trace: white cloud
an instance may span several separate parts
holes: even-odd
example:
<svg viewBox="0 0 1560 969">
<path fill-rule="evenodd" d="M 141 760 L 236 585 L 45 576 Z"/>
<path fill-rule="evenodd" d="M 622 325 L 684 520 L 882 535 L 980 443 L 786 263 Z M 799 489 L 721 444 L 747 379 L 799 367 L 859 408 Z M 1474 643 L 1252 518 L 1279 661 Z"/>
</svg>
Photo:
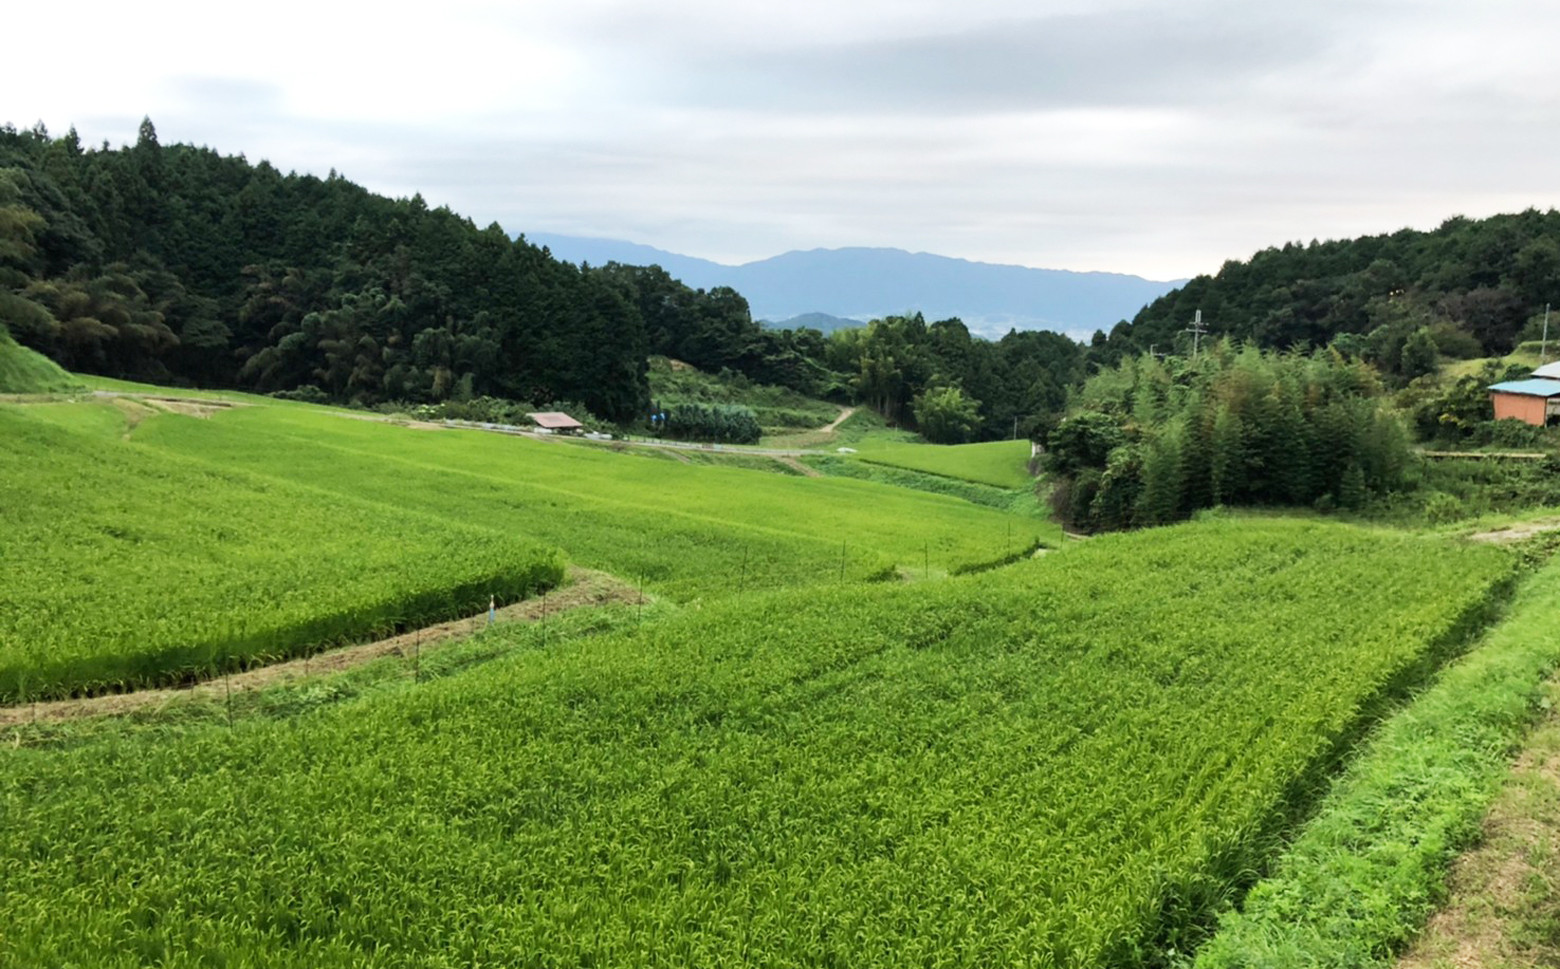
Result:
<svg viewBox="0 0 1560 969">
<path fill-rule="evenodd" d="M 733 4 L 726 0 L 546 0 L 363 7 L 287 0 L 259 9 L 176 3 L 76 5 L 70 43 L 16 45 L 0 66 L 0 120 L 77 127 L 87 142 L 132 140 L 142 114 L 152 116 L 164 141 L 187 140 L 321 175 L 331 167 L 379 192 L 410 194 L 513 229 L 612 235 L 730 262 L 813 246 L 882 245 L 1039 266 L 1185 276 L 1284 241 L 1433 226 L 1446 217 L 1560 204 L 1552 163 L 1560 144 L 1560 62 L 1545 47 L 1560 27 L 1560 6 L 1503 0 L 1481 3 L 1322 0 L 1291 10 L 1228 0 L 1153 2 L 876 0 Z M 16 36 L 53 36 L 58 14 L 30 4 L 8 14 Z"/>
</svg>

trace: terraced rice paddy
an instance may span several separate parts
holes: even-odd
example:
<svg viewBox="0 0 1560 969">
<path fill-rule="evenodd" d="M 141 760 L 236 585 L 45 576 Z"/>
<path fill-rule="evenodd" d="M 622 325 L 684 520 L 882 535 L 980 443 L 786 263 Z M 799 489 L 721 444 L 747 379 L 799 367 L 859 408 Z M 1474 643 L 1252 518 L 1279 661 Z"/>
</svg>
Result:
<svg viewBox="0 0 1560 969">
<path fill-rule="evenodd" d="M 18 700 L 175 681 L 481 609 L 493 594 L 501 603 L 559 582 L 565 556 L 683 602 L 779 587 L 895 578 L 901 570 L 954 569 L 996 560 L 1054 538 L 1054 526 L 941 497 L 854 481 L 804 481 L 734 469 L 697 467 L 477 432 L 429 432 L 347 418 L 307 407 L 236 406 L 199 419 L 120 400 L 0 408 L 0 436 L 7 444 L 0 485 L 7 526 L 0 540 L 0 699 Z"/>
<path fill-rule="evenodd" d="M 399 965 L 1133 966 L 1161 963 L 1272 852 L 1284 819 L 1391 696 L 1418 682 L 1488 614 L 1493 594 L 1510 580 L 1512 558 L 1503 550 L 1294 522 L 1212 522 L 1102 539 L 996 572 L 912 586 L 831 584 L 716 601 L 640 629 L 495 660 L 469 673 L 289 719 L 122 738 L 60 750 L 0 749 L 0 964 L 324 966 Z"/>
<path fill-rule="evenodd" d="M 911 444 L 863 445 L 857 457 L 864 462 L 914 470 L 1006 489 L 1027 488 L 1034 483 L 1027 471 L 1031 444 L 1026 440 L 942 446 Z"/>
<path fill-rule="evenodd" d="M 555 585 L 563 576 L 563 558 L 557 550 L 524 538 L 162 453 L 95 433 L 123 425 L 114 410 L 66 407 L 0 408 L 0 437 L 5 443 L 5 460 L 0 463 L 0 503 L 6 527 L 0 531 L 0 703 L 76 692 L 165 683 L 418 623 L 478 612 L 494 595 L 503 603 Z"/>
<path fill-rule="evenodd" d="M 928 564 L 941 571 L 996 560 L 1040 542 L 1058 544 L 1061 530 L 1052 523 L 997 512 L 948 497 L 847 479 L 804 479 L 723 467 L 701 467 L 584 447 L 471 431 L 418 431 L 298 409 L 253 408 L 221 414 L 209 421 L 160 420 L 138 427 L 134 439 L 147 447 L 498 530 L 561 547 L 571 561 L 634 581 L 643 576 L 648 589 L 684 602 L 757 589 L 890 577 L 898 567 L 918 573 Z"/>
</svg>

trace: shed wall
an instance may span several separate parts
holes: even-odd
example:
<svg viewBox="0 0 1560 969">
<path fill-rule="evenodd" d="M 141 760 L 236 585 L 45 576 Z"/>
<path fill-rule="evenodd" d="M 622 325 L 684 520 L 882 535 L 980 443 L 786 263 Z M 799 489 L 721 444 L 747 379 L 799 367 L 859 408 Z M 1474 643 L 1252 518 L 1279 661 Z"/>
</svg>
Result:
<svg viewBox="0 0 1560 969">
<path fill-rule="evenodd" d="M 1536 426 L 1544 426 L 1546 411 L 1546 398 L 1528 395 L 1493 392 L 1492 397 L 1495 419 L 1514 418 Z"/>
</svg>

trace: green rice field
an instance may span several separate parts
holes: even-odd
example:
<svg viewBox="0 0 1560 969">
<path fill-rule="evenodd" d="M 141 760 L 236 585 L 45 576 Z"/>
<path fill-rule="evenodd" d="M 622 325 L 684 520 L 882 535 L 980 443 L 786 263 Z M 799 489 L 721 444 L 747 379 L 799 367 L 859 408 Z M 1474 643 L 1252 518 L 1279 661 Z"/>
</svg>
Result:
<svg viewBox="0 0 1560 969">
<path fill-rule="evenodd" d="M 0 965 L 135 966 L 1146 966 L 1166 963 L 1277 849 L 1288 817 L 1390 700 L 1417 684 L 1481 624 L 1512 576 L 1513 556 L 1499 549 L 1322 523 L 1213 521 L 1100 539 L 991 573 L 913 585 L 826 585 L 717 600 L 634 630 L 511 654 L 466 673 L 282 720 L 125 735 L 59 749 L 0 746 Z"/>
<path fill-rule="evenodd" d="M 206 421 L 172 417 L 141 424 L 133 439 L 149 448 L 369 499 L 562 547 L 571 561 L 634 581 L 642 577 L 648 589 L 681 601 L 810 583 L 891 576 L 900 568 L 918 573 L 928 566 L 944 571 L 1002 559 L 1015 551 L 1060 541 L 1059 525 L 995 511 L 954 498 L 848 479 L 808 479 L 727 467 L 685 465 L 671 460 L 478 431 L 420 430 L 340 417 L 308 408 L 254 408 L 235 408 Z"/>
<path fill-rule="evenodd" d="M 151 450 L 117 438 L 123 422 L 114 408 L 95 405 L 0 406 L 0 434 L 8 459 L 0 464 L 0 506 L 6 518 L 0 548 L 0 700 L 15 701 L 70 693 L 167 683 L 423 622 L 480 612 L 492 595 L 505 602 L 556 585 L 564 575 L 560 552 L 529 539 Z"/>
<path fill-rule="evenodd" d="M 1033 481 L 1026 468 L 1030 457 L 1030 443 L 1025 440 L 954 445 L 891 444 L 883 445 L 862 444 L 857 458 L 865 462 L 914 470 L 1006 489 L 1026 488 L 1032 486 Z"/>
<path fill-rule="evenodd" d="M 26 699 L 167 683 L 484 608 L 490 594 L 504 602 L 558 583 L 566 557 L 682 602 L 780 587 L 884 579 L 977 567 L 1056 539 L 1055 525 L 935 495 L 855 481 L 794 478 L 733 468 L 705 467 L 473 431 L 430 431 L 347 417 L 306 406 L 236 406 L 195 417 L 121 400 L 0 407 L 0 433 L 11 459 L 0 465 L 0 494 L 8 524 L 0 539 L 0 698 Z"/>
</svg>

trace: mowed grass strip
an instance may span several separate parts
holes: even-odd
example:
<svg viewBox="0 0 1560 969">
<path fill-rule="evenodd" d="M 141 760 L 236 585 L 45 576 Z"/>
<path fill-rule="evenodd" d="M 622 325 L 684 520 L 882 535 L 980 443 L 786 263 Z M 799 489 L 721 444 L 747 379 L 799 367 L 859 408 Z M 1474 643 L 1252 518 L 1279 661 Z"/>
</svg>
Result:
<svg viewBox="0 0 1560 969">
<path fill-rule="evenodd" d="M 694 466 L 611 451 L 474 431 L 415 430 L 306 410 L 254 407 L 218 414 L 206 422 L 170 416 L 144 422 L 134 439 L 159 449 L 324 488 L 525 536 L 559 546 L 576 563 L 616 574 L 681 602 L 761 589 L 892 576 L 896 565 L 920 571 L 928 563 L 941 570 L 993 561 L 1043 541 L 1055 545 L 1061 533 L 1054 523 L 1000 513 L 947 497 L 848 479 L 809 479 L 720 467 Z"/>
<path fill-rule="evenodd" d="M 0 964 L 356 966 L 397 965 L 1133 966 L 1160 963 L 1273 849 L 1274 824 L 1380 708 L 1379 700 L 1461 641 L 1512 569 L 1506 552 L 1318 524 L 1212 522 L 1108 538 L 984 576 L 913 586 L 820 587 L 717 602 L 632 632 L 530 652 L 386 698 L 353 702 L 291 721 L 194 730 L 175 743 L 127 739 L 62 751 L 0 748 L 0 925 Z"/>
<path fill-rule="evenodd" d="M 202 463 L 119 440 L 123 420 L 102 406 L 52 405 L 39 409 L 0 406 L 0 514 L 0 703 L 164 683 L 384 632 L 405 624 L 469 614 L 486 606 L 490 594 L 506 602 L 558 583 L 564 571 L 561 553 L 538 542 Z"/>
<path fill-rule="evenodd" d="M 879 446 L 863 446 L 856 458 L 870 463 L 903 468 L 970 481 L 1005 489 L 1027 488 L 1033 486 L 1033 478 L 1028 474 L 1027 467 L 1031 451 L 1030 442 L 1009 440 L 958 445 L 899 444 Z"/>
<path fill-rule="evenodd" d="M 1386 722 L 1326 797 L 1317 814 L 1269 876 L 1252 890 L 1240 911 L 1227 913 L 1219 932 L 1198 954 L 1198 969 L 1262 966 L 1328 967 L 1332 969 L 1389 965 L 1446 896 L 1446 875 L 1454 857 L 1478 839 L 1481 820 L 1509 772 L 1511 758 L 1526 729 L 1545 708 L 1544 680 L 1560 662 L 1560 561 L 1554 561 L 1523 585 L 1506 616 L 1475 650 L 1451 667 L 1411 705 Z"/>
</svg>

